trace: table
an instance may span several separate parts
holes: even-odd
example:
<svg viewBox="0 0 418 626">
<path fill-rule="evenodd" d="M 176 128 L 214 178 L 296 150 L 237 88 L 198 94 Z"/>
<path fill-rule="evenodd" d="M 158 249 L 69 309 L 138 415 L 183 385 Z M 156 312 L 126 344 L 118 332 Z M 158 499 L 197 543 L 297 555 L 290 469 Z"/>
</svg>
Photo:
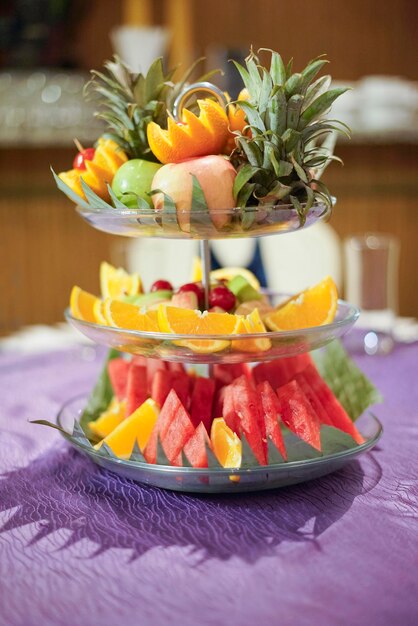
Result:
<svg viewBox="0 0 418 626">
<path fill-rule="evenodd" d="M 69 447 L 54 430 L 27 423 L 29 419 L 53 419 L 63 401 L 91 388 L 104 354 L 100 348 L 81 347 L 40 355 L 0 355 L 0 603 L 0 626 L 180 625 L 184 626 L 365 625 L 410 625 L 418 623 L 418 526 L 417 522 L 418 344 L 398 346 L 389 357 L 356 357 L 358 363 L 385 395 L 385 402 L 373 410 L 384 424 L 385 434 L 375 450 L 329 477 L 276 491 L 232 496 L 193 496 L 147 488 L 104 472 Z"/>
</svg>

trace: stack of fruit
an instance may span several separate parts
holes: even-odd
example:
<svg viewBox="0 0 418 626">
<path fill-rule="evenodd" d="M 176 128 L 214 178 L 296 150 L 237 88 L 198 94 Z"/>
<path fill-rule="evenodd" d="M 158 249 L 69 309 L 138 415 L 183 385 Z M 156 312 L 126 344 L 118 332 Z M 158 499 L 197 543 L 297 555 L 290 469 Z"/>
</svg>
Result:
<svg viewBox="0 0 418 626">
<path fill-rule="evenodd" d="M 338 296 L 335 285 L 329 277 L 304 292 L 297 294 L 276 308 L 270 305 L 268 298 L 261 291 L 256 277 L 248 270 L 237 268 L 224 268 L 211 273 L 211 288 L 209 294 L 209 311 L 204 310 L 203 289 L 200 281 L 190 282 L 175 290 L 169 281 L 158 280 L 151 287 L 149 293 L 144 293 L 139 275 L 130 274 L 103 261 L 100 272 L 102 299 L 74 286 L 70 298 L 70 310 L 74 318 L 121 329 L 195 336 L 189 340 L 174 340 L 173 344 L 189 348 L 195 352 L 206 353 L 218 352 L 227 348 L 245 352 L 267 351 L 272 346 L 267 331 L 285 331 L 323 325 L 333 321 L 337 308 Z M 199 340 L 196 335 L 244 335 L 265 333 L 265 337 L 247 339 L 240 337 L 231 342 L 223 339 Z"/>
<path fill-rule="evenodd" d="M 117 356 L 110 360 L 101 377 L 109 377 L 113 395 L 107 408 L 100 414 L 83 418 L 85 429 L 98 450 L 105 444 L 117 457 L 129 459 L 136 446 L 148 463 L 156 463 L 159 443 L 167 463 L 177 466 L 188 464 L 194 467 L 208 467 L 208 450 L 212 452 L 223 467 L 241 467 L 242 446 L 247 444 L 257 463 L 263 465 L 277 461 L 277 452 L 285 462 L 288 454 L 282 430 L 288 429 L 318 454 L 322 452 L 322 429 L 324 425 L 345 433 L 350 439 L 342 439 L 352 446 L 363 443 L 363 439 L 345 410 L 319 373 L 308 353 L 257 365 L 252 368 L 247 364 L 214 365 L 213 378 L 200 377 L 193 371 L 187 372 L 183 365 L 135 356 L 129 361 Z"/>
<path fill-rule="evenodd" d="M 228 210 L 237 207 L 274 207 L 293 204 L 302 222 L 315 201 L 331 207 L 331 195 L 318 175 L 334 157 L 328 148 L 316 146 L 316 140 L 336 131 L 347 132 L 342 124 L 322 117 L 345 89 L 329 89 L 330 76 L 314 79 L 328 61 L 322 57 L 312 60 L 301 73 L 292 73 L 292 62 L 285 66 L 278 52 L 271 51 L 269 68 L 262 66 L 252 50 L 244 66 L 235 63 L 242 80 L 242 90 L 235 102 L 215 88 L 202 88 L 207 97 L 196 100 L 177 114 L 176 102 L 188 87 L 189 72 L 178 82 L 172 82 L 173 71 L 165 74 L 161 58 L 153 63 L 146 76 L 133 74 L 119 59 L 105 64 L 104 72 L 93 71 L 87 89 L 97 100 L 99 108 L 97 116 L 106 122 L 107 130 L 95 148 L 82 149 L 76 157 L 72 169 L 55 176 L 59 188 L 77 203 L 86 203 L 94 208 L 137 208 L 158 213 L 166 209 L 176 215 L 179 229 L 189 234 L 194 211 L 201 210 L 215 229 L 221 232 L 232 218 Z M 248 230 L 256 216 L 247 214 L 243 227 Z"/>
</svg>

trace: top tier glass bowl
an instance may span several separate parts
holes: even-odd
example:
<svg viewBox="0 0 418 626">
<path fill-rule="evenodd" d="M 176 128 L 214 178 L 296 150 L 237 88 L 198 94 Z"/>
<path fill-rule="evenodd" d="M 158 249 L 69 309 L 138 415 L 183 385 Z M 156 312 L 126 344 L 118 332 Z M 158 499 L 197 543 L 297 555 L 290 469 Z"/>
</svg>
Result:
<svg viewBox="0 0 418 626">
<path fill-rule="evenodd" d="M 315 203 L 306 213 L 304 224 L 292 205 L 263 206 L 212 210 L 169 210 L 165 209 L 160 211 L 139 209 L 102 207 L 94 208 L 86 204 L 77 207 L 79 214 L 90 224 L 97 229 L 112 234 L 133 237 L 157 237 L 175 239 L 214 239 L 256 237 L 291 232 L 311 225 L 320 220 L 329 217 L 331 209 L 322 203 Z"/>
</svg>

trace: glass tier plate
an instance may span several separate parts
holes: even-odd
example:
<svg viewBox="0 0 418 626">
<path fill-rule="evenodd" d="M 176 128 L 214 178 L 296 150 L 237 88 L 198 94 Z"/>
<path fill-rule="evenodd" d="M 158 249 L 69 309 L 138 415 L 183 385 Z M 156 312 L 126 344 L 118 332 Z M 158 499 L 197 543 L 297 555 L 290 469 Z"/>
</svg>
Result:
<svg viewBox="0 0 418 626">
<path fill-rule="evenodd" d="M 292 331 L 245 334 L 223 335 L 186 335 L 126 330 L 83 321 L 73 317 L 68 309 L 64 312 L 68 322 L 84 335 L 96 343 L 117 349 L 124 352 L 172 361 L 194 363 L 233 363 L 257 361 L 265 361 L 277 358 L 292 356 L 310 351 L 323 346 L 346 333 L 354 324 L 359 315 L 359 309 L 342 300 L 339 300 L 336 316 L 332 323 L 320 326 Z M 253 340 L 270 339 L 270 349 L 255 350 Z M 217 352 L 209 352 L 207 346 L 215 340 L 225 342 Z M 287 296 L 274 294 L 268 293 L 274 304 Z M 238 350 L 235 341 L 246 340 L 246 345 L 241 343 Z M 193 345 L 197 340 L 199 345 Z"/>
<path fill-rule="evenodd" d="M 157 211 L 153 210 L 109 208 L 103 207 L 95 208 L 83 206 L 77 207 L 79 214 L 90 224 L 97 229 L 111 234 L 132 237 L 155 237 L 177 239 L 213 239 L 255 237 L 291 232 L 311 225 L 321 219 L 327 218 L 330 214 L 330 210 L 325 204 L 316 203 L 307 212 L 305 222 L 302 227 L 299 215 L 292 205 L 280 205 L 272 207 L 251 207 L 227 209 L 205 210 L 179 211 L 167 210 Z"/>
<path fill-rule="evenodd" d="M 162 465 L 154 465 L 139 461 L 122 460 L 115 457 L 107 457 L 97 451 L 90 445 L 71 435 L 75 421 L 78 421 L 87 402 L 87 396 L 80 396 L 65 404 L 58 415 L 57 422 L 58 426 L 67 432 L 61 432 L 65 439 L 78 450 L 100 466 L 121 476 L 148 485 L 178 491 L 200 493 L 232 493 L 263 490 L 288 486 L 324 476 L 341 468 L 347 463 L 373 448 L 382 434 L 382 427 L 378 419 L 369 414 L 362 416 L 356 423 L 365 440 L 363 444 L 350 449 L 316 458 L 240 469 L 226 469 L 222 468 L 200 469 Z"/>
</svg>

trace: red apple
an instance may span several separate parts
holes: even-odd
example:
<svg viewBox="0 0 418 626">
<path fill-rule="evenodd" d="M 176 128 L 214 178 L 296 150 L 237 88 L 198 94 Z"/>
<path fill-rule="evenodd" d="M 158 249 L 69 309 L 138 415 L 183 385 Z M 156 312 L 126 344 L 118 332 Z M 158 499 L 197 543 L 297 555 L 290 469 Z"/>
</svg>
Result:
<svg viewBox="0 0 418 626">
<path fill-rule="evenodd" d="M 186 231 L 190 231 L 190 213 L 192 206 L 192 186 L 193 182 L 192 175 L 196 177 L 203 191 L 212 222 L 217 229 L 221 229 L 228 223 L 230 216 L 224 213 L 217 213 L 216 210 L 227 210 L 235 207 L 235 201 L 233 195 L 233 186 L 236 175 L 236 171 L 228 160 L 221 156 L 215 155 L 199 157 L 175 163 L 170 163 L 163 166 L 156 172 L 152 182 L 152 190 L 160 190 L 172 198 L 176 206 L 177 218 L 181 228 Z M 157 211 L 162 210 L 164 206 L 164 197 L 162 193 L 157 193 L 152 196 L 154 207 Z"/>
</svg>

